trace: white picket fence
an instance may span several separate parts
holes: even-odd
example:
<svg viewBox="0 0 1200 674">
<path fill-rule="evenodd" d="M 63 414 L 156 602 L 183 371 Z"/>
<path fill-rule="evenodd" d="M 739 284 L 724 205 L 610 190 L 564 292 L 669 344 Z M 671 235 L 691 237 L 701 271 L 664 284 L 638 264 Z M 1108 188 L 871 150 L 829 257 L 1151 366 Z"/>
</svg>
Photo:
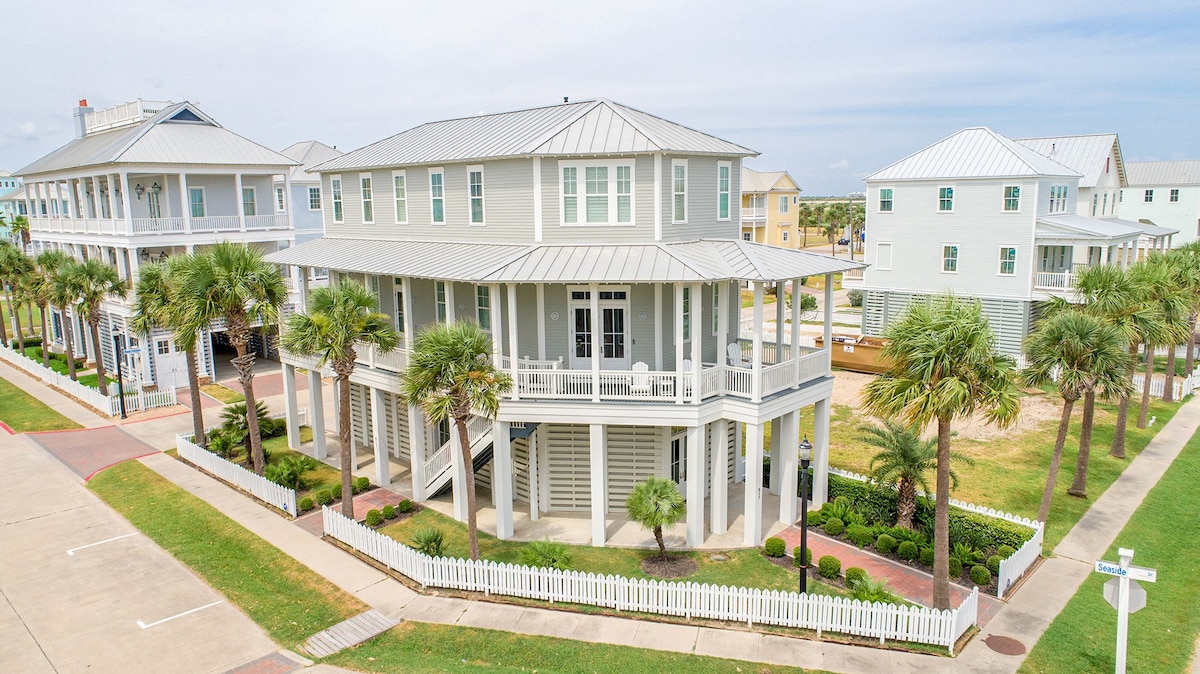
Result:
<svg viewBox="0 0 1200 674">
<path fill-rule="evenodd" d="M 66 376 L 45 367 L 40 363 L 9 347 L 0 344 L 0 358 L 51 386 L 81 401 L 100 412 L 112 416 L 120 415 L 120 398 L 117 392 L 119 388 L 114 384 L 109 385 L 110 395 L 105 396 L 96 389 L 82 385 Z M 178 404 L 175 387 L 154 391 L 126 390 L 124 397 L 127 412 L 136 412 Z"/>
<path fill-rule="evenodd" d="M 295 517 L 298 513 L 297 496 L 295 491 L 272 482 L 248 470 L 198 446 L 182 435 L 177 435 L 177 449 L 180 457 L 224 481 Z"/>
<path fill-rule="evenodd" d="M 865 602 L 850 599 L 750 588 L 639 579 L 465 559 L 427 556 L 323 506 L 324 533 L 426 587 L 437 587 L 547 601 L 591 605 L 619 610 L 682 617 L 763 624 L 840 633 L 876 639 L 883 643 L 888 639 L 945 646 L 952 656 L 955 642 L 978 618 L 978 588 L 956 609 L 944 610 Z"/>
<path fill-rule="evenodd" d="M 1200 384 L 1200 369 L 1194 371 L 1187 377 L 1175 377 L 1173 383 L 1173 400 L 1180 401 L 1184 397 L 1191 394 Z M 1150 388 L 1150 394 L 1154 397 L 1162 398 L 1165 390 L 1165 378 L 1152 378 Z M 1141 394 L 1145 377 L 1144 373 L 1138 373 L 1133 376 L 1132 382 L 1136 393 Z"/>
</svg>

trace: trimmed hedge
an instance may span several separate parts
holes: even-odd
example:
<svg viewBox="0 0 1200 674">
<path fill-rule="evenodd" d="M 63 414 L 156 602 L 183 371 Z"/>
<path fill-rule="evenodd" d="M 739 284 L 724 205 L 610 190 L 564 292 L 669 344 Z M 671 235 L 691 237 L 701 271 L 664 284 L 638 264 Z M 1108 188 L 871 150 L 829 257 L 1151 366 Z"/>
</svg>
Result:
<svg viewBox="0 0 1200 674">
<path fill-rule="evenodd" d="M 897 549 L 897 555 L 902 559 L 910 561 L 917 559 L 919 552 L 916 544 L 910 541 L 905 541 L 900 543 Z"/>
<path fill-rule="evenodd" d="M 369 478 L 362 476 L 354 479 L 352 483 L 352 490 L 355 495 L 366 490 L 370 485 Z"/>
<path fill-rule="evenodd" d="M 766 556 L 776 558 L 785 556 L 786 544 L 782 538 L 776 537 L 770 537 L 764 542 L 763 551 Z"/>
<path fill-rule="evenodd" d="M 849 586 L 858 581 L 865 580 L 868 576 L 866 570 L 858 567 L 851 567 L 846 569 L 845 576 L 845 583 Z"/>
<path fill-rule="evenodd" d="M 876 540 L 876 549 L 883 554 L 889 554 L 895 550 L 898 544 L 895 538 L 890 535 L 885 533 L 880 535 Z"/>
<path fill-rule="evenodd" d="M 923 565 L 932 566 L 934 559 L 934 549 L 931 547 L 921 547 L 919 555 L 919 560 Z"/>
<path fill-rule="evenodd" d="M 955 579 L 961 577 L 963 569 L 963 565 L 961 560 L 955 557 L 949 557 L 948 564 L 949 574 L 952 579 Z"/>
<path fill-rule="evenodd" d="M 314 508 L 314 500 L 310 497 L 306 496 L 301 499 L 299 505 L 298 503 L 299 508 L 302 512 L 306 512 Z"/>
<path fill-rule="evenodd" d="M 992 574 L 986 566 L 976 565 L 970 569 L 970 577 L 972 582 L 979 586 L 986 586 L 991 584 L 992 580 Z"/>
<path fill-rule="evenodd" d="M 405 514 L 413 512 L 415 507 L 413 502 L 408 499 L 404 499 L 400 501 L 397 507 L 397 512 L 400 513 Z"/>
<path fill-rule="evenodd" d="M 833 536 L 839 536 L 845 529 L 844 523 L 839 518 L 831 518 L 825 522 L 823 530 L 826 535 Z"/>
<path fill-rule="evenodd" d="M 1011 546 L 1006 545 L 1002 545 L 997 548 L 997 553 L 1002 559 L 1006 559 L 1014 554 L 1015 554 L 1015 548 Z"/>
<path fill-rule="evenodd" d="M 388 520 L 395 519 L 396 513 L 394 506 L 389 505 L 385 505 L 382 509 L 382 513 L 384 518 Z"/>
<path fill-rule="evenodd" d="M 1002 558 L 998 555 L 993 555 L 987 559 L 985 564 L 989 571 L 994 575 L 999 575 L 999 566 Z"/>
<path fill-rule="evenodd" d="M 846 537 L 852 542 L 860 548 L 865 547 L 873 542 L 875 538 L 871 530 L 861 524 L 852 524 L 846 530 Z"/>
<path fill-rule="evenodd" d="M 793 547 L 793 562 L 796 567 L 800 567 L 800 558 L 801 550 L 799 546 Z M 812 566 L 812 560 L 813 552 L 811 548 L 807 548 L 805 551 L 805 562 L 807 566 Z"/>
<path fill-rule="evenodd" d="M 382 513 L 376 509 L 372 509 L 367 512 L 365 519 L 365 524 L 368 526 L 379 526 L 384 520 Z"/>
<path fill-rule="evenodd" d="M 829 579 L 835 579 L 840 575 L 841 563 L 839 559 L 831 555 L 827 555 L 821 557 L 818 561 L 818 573 L 823 577 Z"/>
<path fill-rule="evenodd" d="M 316 500 L 317 504 L 324 506 L 329 504 L 333 499 L 331 490 L 321 490 L 316 492 Z"/>
</svg>

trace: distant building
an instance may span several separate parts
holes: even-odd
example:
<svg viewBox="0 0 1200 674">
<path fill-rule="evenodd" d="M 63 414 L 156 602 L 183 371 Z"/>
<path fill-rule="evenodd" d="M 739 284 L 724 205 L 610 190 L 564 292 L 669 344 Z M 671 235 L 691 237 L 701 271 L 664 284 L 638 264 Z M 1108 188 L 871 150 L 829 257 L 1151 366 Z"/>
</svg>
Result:
<svg viewBox="0 0 1200 674">
<path fill-rule="evenodd" d="M 280 153 L 299 164 L 290 170 L 290 193 L 286 188 L 284 178 L 280 175 L 275 177 L 275 208 L 277 213 L 285 213 L 290 208 L 295 231 L 295 240 L 297 244 L 319 238 L 324 234 L 323 197 L 319 174 L 307 172 L 315 166 L 345 153 L 334 148 L 314 140 L 295 143 Z"/>
<path fill-rule="evenodd" d="M 786 171 L 759 172 L 743 166 L 741 170 L 742 202 L 741 235 L 743 240 L 790 248 L 797 248 L 797 231 L 798 224 L 797 211 L 799 195 L 802 190 Z"/>
<path fill-rule="evenodd" d="M 1129 178 L 1120 200 L 1125 219 L 1146 221 L 1162 227 L 1179 230 L 1179 235 L 1172 240 L 1172 245 L 1182 245 L 1200 239 L 1200 161 L 1186 159 L 1185 161 L 1131 162 L 1126 167 Z"/>
</svg>

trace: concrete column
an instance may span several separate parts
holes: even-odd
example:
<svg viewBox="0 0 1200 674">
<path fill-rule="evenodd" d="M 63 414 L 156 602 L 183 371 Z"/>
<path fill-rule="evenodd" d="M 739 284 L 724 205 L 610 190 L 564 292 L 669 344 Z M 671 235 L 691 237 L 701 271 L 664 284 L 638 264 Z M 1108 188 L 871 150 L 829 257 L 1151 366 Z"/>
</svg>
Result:
<svg viewBox="0 0 1200 674">
<path fill-rule="evenodd" d="M 683 366 L 684 354 L 684 338 L 683 321 L 684 317 L 683 302 L 683 283 L 674 283 L 674 317 L 675 349 L 675 370 L 677 374 L 676 402 L 681 404 L 684 400 L 684 370 Z"/>
<path fill-rule="evenodd" d="M 184 231 L 191 234 L 192 228 L 192 219 L 189 187 L 186 173 L 180 171 L 179 176 L 181 191 L 180 200 L 184 225 Z"/>
<path fill-rule="evenodd" d="M 800 278 L 794 278 L 791 285 L 792 289 L 790 299 L 791 308 L 789 313 L 790 319 L 790 354 L 793 365 L 794 388 L 799 388 L 801 351 L 800 346 L 800 312 L 802 297 Z"/>
<path fill-rule="evenodd" d="M 780 491 L 781 470 L 779 470 L 782 462 L 781 449 L 784 433 L 782 417 L 778 417 L 770 421 L 771 437 L 769 449 L 770 464 L 771 468 L 768 489 L 770 493 L 778 495 Z"/>
<path fill-rule="evenodd" d="M 298 449 L 300 445 L 299 417 L 297 407 L 295 373 L 295 367 L 285 363 L 282 367 L 283 383 L 285 399 L 285 409 L 287 429 L 287 440 L 289 449 Z"/>
<path fill-rule="evenodd" d="M 466 471 L 472 468 L 464 464 L 459 433 L 453 421 L 450 428 L 451 439 L 450 444 L 452 475 L 453 503 L 453 515 L 458 521 L 465 522 L 468 516 L 468 509 L 466 487 Z"/>
<path fill-rule="evenodd" d="M 686 542 L 689 547 L 697 547 L 704 542 L 704 497 L 706 472 L 704 426 L 689 426 L 687 430 L 687 456 L 688 462 L 686 478 L 686 506 L 687 510 L 686 529 Z"/>
<path fill-rule="evenodd" d="M 519 355 L 517 317 L 517 295 L 516 284 L 509 283 L 507 287 L 507 311 L 500 314 L 501 300 L 498 296 L 494 301 L 497 311 L 497 317 L 506 316 L 508 324 L 508 338 L 511 364 L 512 368 L 511 374 L 514 379 L 511 396 L 516 400 L 519 396 L 519 382 L 516 381 Z"/>
<path fill-rule="evenodd" d="M 783 362 L 783 352 L 782 347 L 785 342 L 784 337 L 786 325 L 785 321 L 786 317 L 785 310 L 786 301 L 785 286 L 783 282 L 777 281 L 775 284 L 775 296 L 776 300 L 775 313 L 776 326 L 775 349 L 776 356 L 773 364 L 778 364 Z"/>
<path fill-rule="evenodd" d="M 323 398 L 323 384 L 320 372 L 314 369 L 308 371 L 310 404 L 309 409 L 310 424 L 313 436 L 313 454 L 315 459 L 322 460 L 327 457 L 327 443 L 325 425 Z"/>
<path fill-rule="evenodd" d="M 388 455 L 387 428 L 386 428 L 388 409 L 384 391 L 380 389 L 369 387 L 371 408 L 372 432 L 372 441 L 375 459 L 376 485 L 383 487 L 390 485 L 390 463 Z"/>
<path fill-rule="evenodd" d="M 606 519 L 605 515 L 607 506 L 606 481 L 605 477 L 607 468 L 606 427 L 602 424 L 590 424 L 590 469 L 591 503 L 592 545 L 596 547 L 604 547 L 606 543 Z M 592 353 L 595 357 L 595 348 Z"/>
<path fill-rule="evenodd" d="M 828 493 L 830 416 L 830 403 L 828 397 L 814 404 L 813 469 L 813 486 L 811 503 L 816 509 L 826 502 Z"/>
<path fill-rule="evenodd" d="M 832 273 L 826 273 L 824 281 L 823 342 L 825 350 L 832 352 L 832 326 L 833 304 L 833 290 L 834 278 Z"/>
<path fill-rule="evenodd" d="M 510 538 L 514 534 L 513 512 L 513 492 L 512 488 L 513 472 L 509 423 L 497 421 L 493 423 L 492 437 L 493 441 L 492 490 L 496 511 L 496 536 L 502 540 Z"/>
<path fill-rule="evenodd" d="M 410 444 L 410 452 L 413 500 L 422 501 L 426 499 L 426 485 L 425 464 L 427 460 L 426 451 L 426 443 L 425 420 L 420 408 L 410 405 L 408 409 L 408 425 Z"/>
<path fill-rule="evenodd" d="M 763 427 L 759 424 L 747 424 L 746 425 L 747 440 L 746 445 L 746 459 L 747 469 L 745 475 L 744 508 L 743 520 L 744 526 L 744 544 L 748 546 L 756 546 L 761 542 L 762 534 L 761 492 L 762 484 Z"/>
<path fill-rule="evenodd" d="M 709 497 L 710 529 L 713 534 L 725 534 L 728 527 L 728 484 L 729 480 L 728 467 L 729 446 L 728 437 L 728 420 L 720 419 L 711 424 L 710 448 L 711 466 L 711 481 Z"/>
<path fill-rule="evenodd" d="M 717 307 L 718 312 L 717 323 L 717 365 L 734 365 L 734 363 L 729 363 L 728 352 L 729 315 L 731 306 L 730 301 L 729 285 L 727 281 L 714 283 L 713 290 L 718 296 Z M 736 304 L 740 307 L 740 298 Z"/>
<path fill-rule="evenodd" d="M 702 284 L 693 283 L 690 292 L 691 298 L 690 309 L 691 319 L 691 353 L 690 358 L 693 364 L 692 371 L 692 393 L 691 402 L 699 402 L 701 398 L 701 391 L 702 349 L 703 337 L 709 326 L 704 320 Z M 718 358 L 722 357 L 718 353 Z"/>
<path fill-rule="evenodd" d="M 798 437 L 799 412 L 794 410 L 780 417 L 781 460 L 778 466 L 780 477 L 779 485 L 780 501 L 779 522 L 790 525 L 798 519 L 797 485 L 798 479 Z M 773 463 L 773 475 L 776 467 Z"/>
</svg>

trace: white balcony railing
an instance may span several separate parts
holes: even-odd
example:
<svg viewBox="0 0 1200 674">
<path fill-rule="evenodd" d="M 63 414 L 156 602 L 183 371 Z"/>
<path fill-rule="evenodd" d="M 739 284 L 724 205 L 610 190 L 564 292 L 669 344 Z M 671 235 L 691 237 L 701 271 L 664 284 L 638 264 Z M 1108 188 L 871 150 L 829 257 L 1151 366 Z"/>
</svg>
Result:
<svg viewBox="0 0 1200 674">
<path fill-rule="evenodd" d="M 767 217 L 766 207 L 748 207 L 750 208 L 743 207 L 741 210 L 741 216 L 743 220 L 763 220 Z"/>
<path fill-rule="evenodd" d="M 247 230 L 255 230 L 286 229 L 288 226 L 288 219 L 286 214 L 270 214 L 268 215 L 254 215 L 245 217 Z"/>
<path fill-rule="evenodd" d="M 1074 286 L 1076 278 L 1075 274 L 1071 272 L 1035 272 L 1034 287 L 1041 290 L 1049 290 L 1066 291 L 1071 290 Z"/>
<path fill-rule="evenodd" d="M 192 218 L 192 231 L 197 232 L 207 232 L 238 231 L 242 228 L 239 216 L 234 215 L 232 216 L 209 216 Z"/>
<path fill-rule="evenodd" d="M 864 269 L 851 269 L 843 272 L 842 283 L 842 288 L 860 288 L 864 287 Z"/>
<path fill-rule="evenodd" d="M 146 234 L 153 233 L 157 234 L 166 233 L 177 233 L 185 231 L 184 218 L 180 217 L 171 217 L 167 218 L 133 218 L 131 230 L 133 234 Z"/>
</svg>

